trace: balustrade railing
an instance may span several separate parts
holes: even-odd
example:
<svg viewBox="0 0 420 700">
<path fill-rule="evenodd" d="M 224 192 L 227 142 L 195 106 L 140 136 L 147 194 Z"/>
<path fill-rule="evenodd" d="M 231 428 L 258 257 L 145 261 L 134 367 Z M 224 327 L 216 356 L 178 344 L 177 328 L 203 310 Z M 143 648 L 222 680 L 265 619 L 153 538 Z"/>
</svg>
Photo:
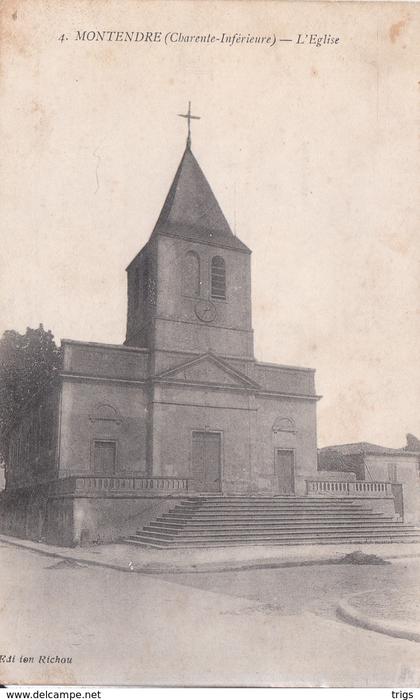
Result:
<svg viewBox="0 0 420 700">
<path fill-rule="evenodd" d="M 348 495 L 348 490 L 349 482 L 339 481 L 325 481 L 307 480 L 306 482 L 308 494 L 317 493 L 329 493 L 343 495 Z"/>
<path fill-rule="evenodd" d="M 375 495 L 379 497 L 388 496 L 392 496 L 392 484 L 389 482 L 378 482 L 360 481 L 356 481 L 352 483 L 350 481 L 350 494 L 354 493 L 356 495 L 367 495 L 371 497 Z"/>
<path fill-rule="evenodd" d="M 307 494 L 326 494 L 340 496 L 347 496 L 373 498 L 377 498 L 393 496 L 392 485 L 390 482 L 349 481 L 308 480 L 306 480 Z"/>
<path fill-rule="evenodd" d="M 150 494 L 180 494 L 188 492 L 190 479 L 186 478 L 172 477 L 115 476 L 77 475 L 72 475 L 57 480 L 52 486 L 53 493 L 57 495 L 101 495 L 132 494 L 137 495 L 141 493 Z"/>
</svg>

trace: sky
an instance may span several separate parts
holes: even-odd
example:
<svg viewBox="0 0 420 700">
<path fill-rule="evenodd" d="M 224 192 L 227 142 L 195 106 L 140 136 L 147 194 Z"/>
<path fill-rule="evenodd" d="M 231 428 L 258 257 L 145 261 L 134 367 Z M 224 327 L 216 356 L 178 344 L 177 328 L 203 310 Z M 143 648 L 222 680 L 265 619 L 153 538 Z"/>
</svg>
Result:
<svg viewBox="0 0 420 700">
<path fill-rule="evenodd" d="M 29 0 L 23 4 L 6 2 L 3 9 L 0 87 L 3 107 L 0 122 L 5 152 L 0 168 L 2 225 L 0 331 L 45 325 L 57 338 L 123 343 L 125 335 L 126 295 L 125 268 L 150 235 L 185 147 L 186 124 L 177 114 L 186 110 L 189 99 L 200 120 L 193 123 L 193 150 L 234 232 L 252 249 L 252 291 L 256 357 L 263 361 L 315 367 L 318 394 L 318 436 L 320 445 L 364 440 L 395 447 L 404 445 L 407 431 L 420 435 L 419 302 L 418 170 L 418 83 L 415 71 L 420 8 L 407 4 L 240 2 L 125 2 L 123 14 L 120 3 Z M 259 44 L 104 42 L 76 40 L 78 30 L 177 32 L 185 35 L 233 33 L 292 39 L 272 46 Z M 314 32 L 340 38 L 336 45 L 297 44 L 297 38 Z"/>
</svg>

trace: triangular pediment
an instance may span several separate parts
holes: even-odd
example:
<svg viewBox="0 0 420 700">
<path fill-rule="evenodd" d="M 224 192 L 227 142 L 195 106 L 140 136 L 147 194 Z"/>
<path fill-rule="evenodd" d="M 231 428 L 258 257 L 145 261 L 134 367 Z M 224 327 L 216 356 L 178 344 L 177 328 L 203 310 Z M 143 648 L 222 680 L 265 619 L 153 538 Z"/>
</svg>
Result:
<svg viewBox="0 0 420 700">
<path fill-rule="evenodd" d="M 210 353 L 206 354 L 165 371 L 154 378 L 157 380 L 179 383 L 237 388 L 248 389 L 259 389 L 258 385 L 247 376 L 233 368 L 225 361 L 218 358 Z"/>
</svg>

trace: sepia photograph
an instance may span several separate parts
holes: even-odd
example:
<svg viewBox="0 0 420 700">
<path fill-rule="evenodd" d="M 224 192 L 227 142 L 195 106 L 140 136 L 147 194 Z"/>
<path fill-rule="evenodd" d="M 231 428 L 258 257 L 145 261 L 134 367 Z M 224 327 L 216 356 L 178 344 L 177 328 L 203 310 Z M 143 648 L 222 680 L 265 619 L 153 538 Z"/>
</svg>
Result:
<svg viewBox="0 0 420 700">
<path fill-rule="evenodd" d="M 419 4 L 406 2 L 303 2 L 260 0 L 4 0 L 0 7 L 1 258 L 0 285 L 0 683 L 4 685 L 332 688 L 414 688 L 420 685 L 420 326 L 419 149 Z"/>
</svg>

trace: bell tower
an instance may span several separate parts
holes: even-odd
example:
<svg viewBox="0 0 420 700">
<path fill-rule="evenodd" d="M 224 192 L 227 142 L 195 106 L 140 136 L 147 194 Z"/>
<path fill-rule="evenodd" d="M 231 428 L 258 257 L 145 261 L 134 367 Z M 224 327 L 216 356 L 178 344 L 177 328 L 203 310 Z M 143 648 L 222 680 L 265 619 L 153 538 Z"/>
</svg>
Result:
<svg viewBox="0 0 420 700">
<path fill-rule="evenodd" d="M 190 119 L 194 119 L 189 106 L 188 114 L 182 116 L 188 118 L 188 136 L 185 150 L 150 239 L 128 267 L 128 313 L 126 345 L 146 347 L 153 352 L 173 352 L 197 355 L 209 352 L 222 356 L 253 360 L 253 336 L 251 314 L 250 250 L 233 233 L 191 149 Z"/>
</svg>

